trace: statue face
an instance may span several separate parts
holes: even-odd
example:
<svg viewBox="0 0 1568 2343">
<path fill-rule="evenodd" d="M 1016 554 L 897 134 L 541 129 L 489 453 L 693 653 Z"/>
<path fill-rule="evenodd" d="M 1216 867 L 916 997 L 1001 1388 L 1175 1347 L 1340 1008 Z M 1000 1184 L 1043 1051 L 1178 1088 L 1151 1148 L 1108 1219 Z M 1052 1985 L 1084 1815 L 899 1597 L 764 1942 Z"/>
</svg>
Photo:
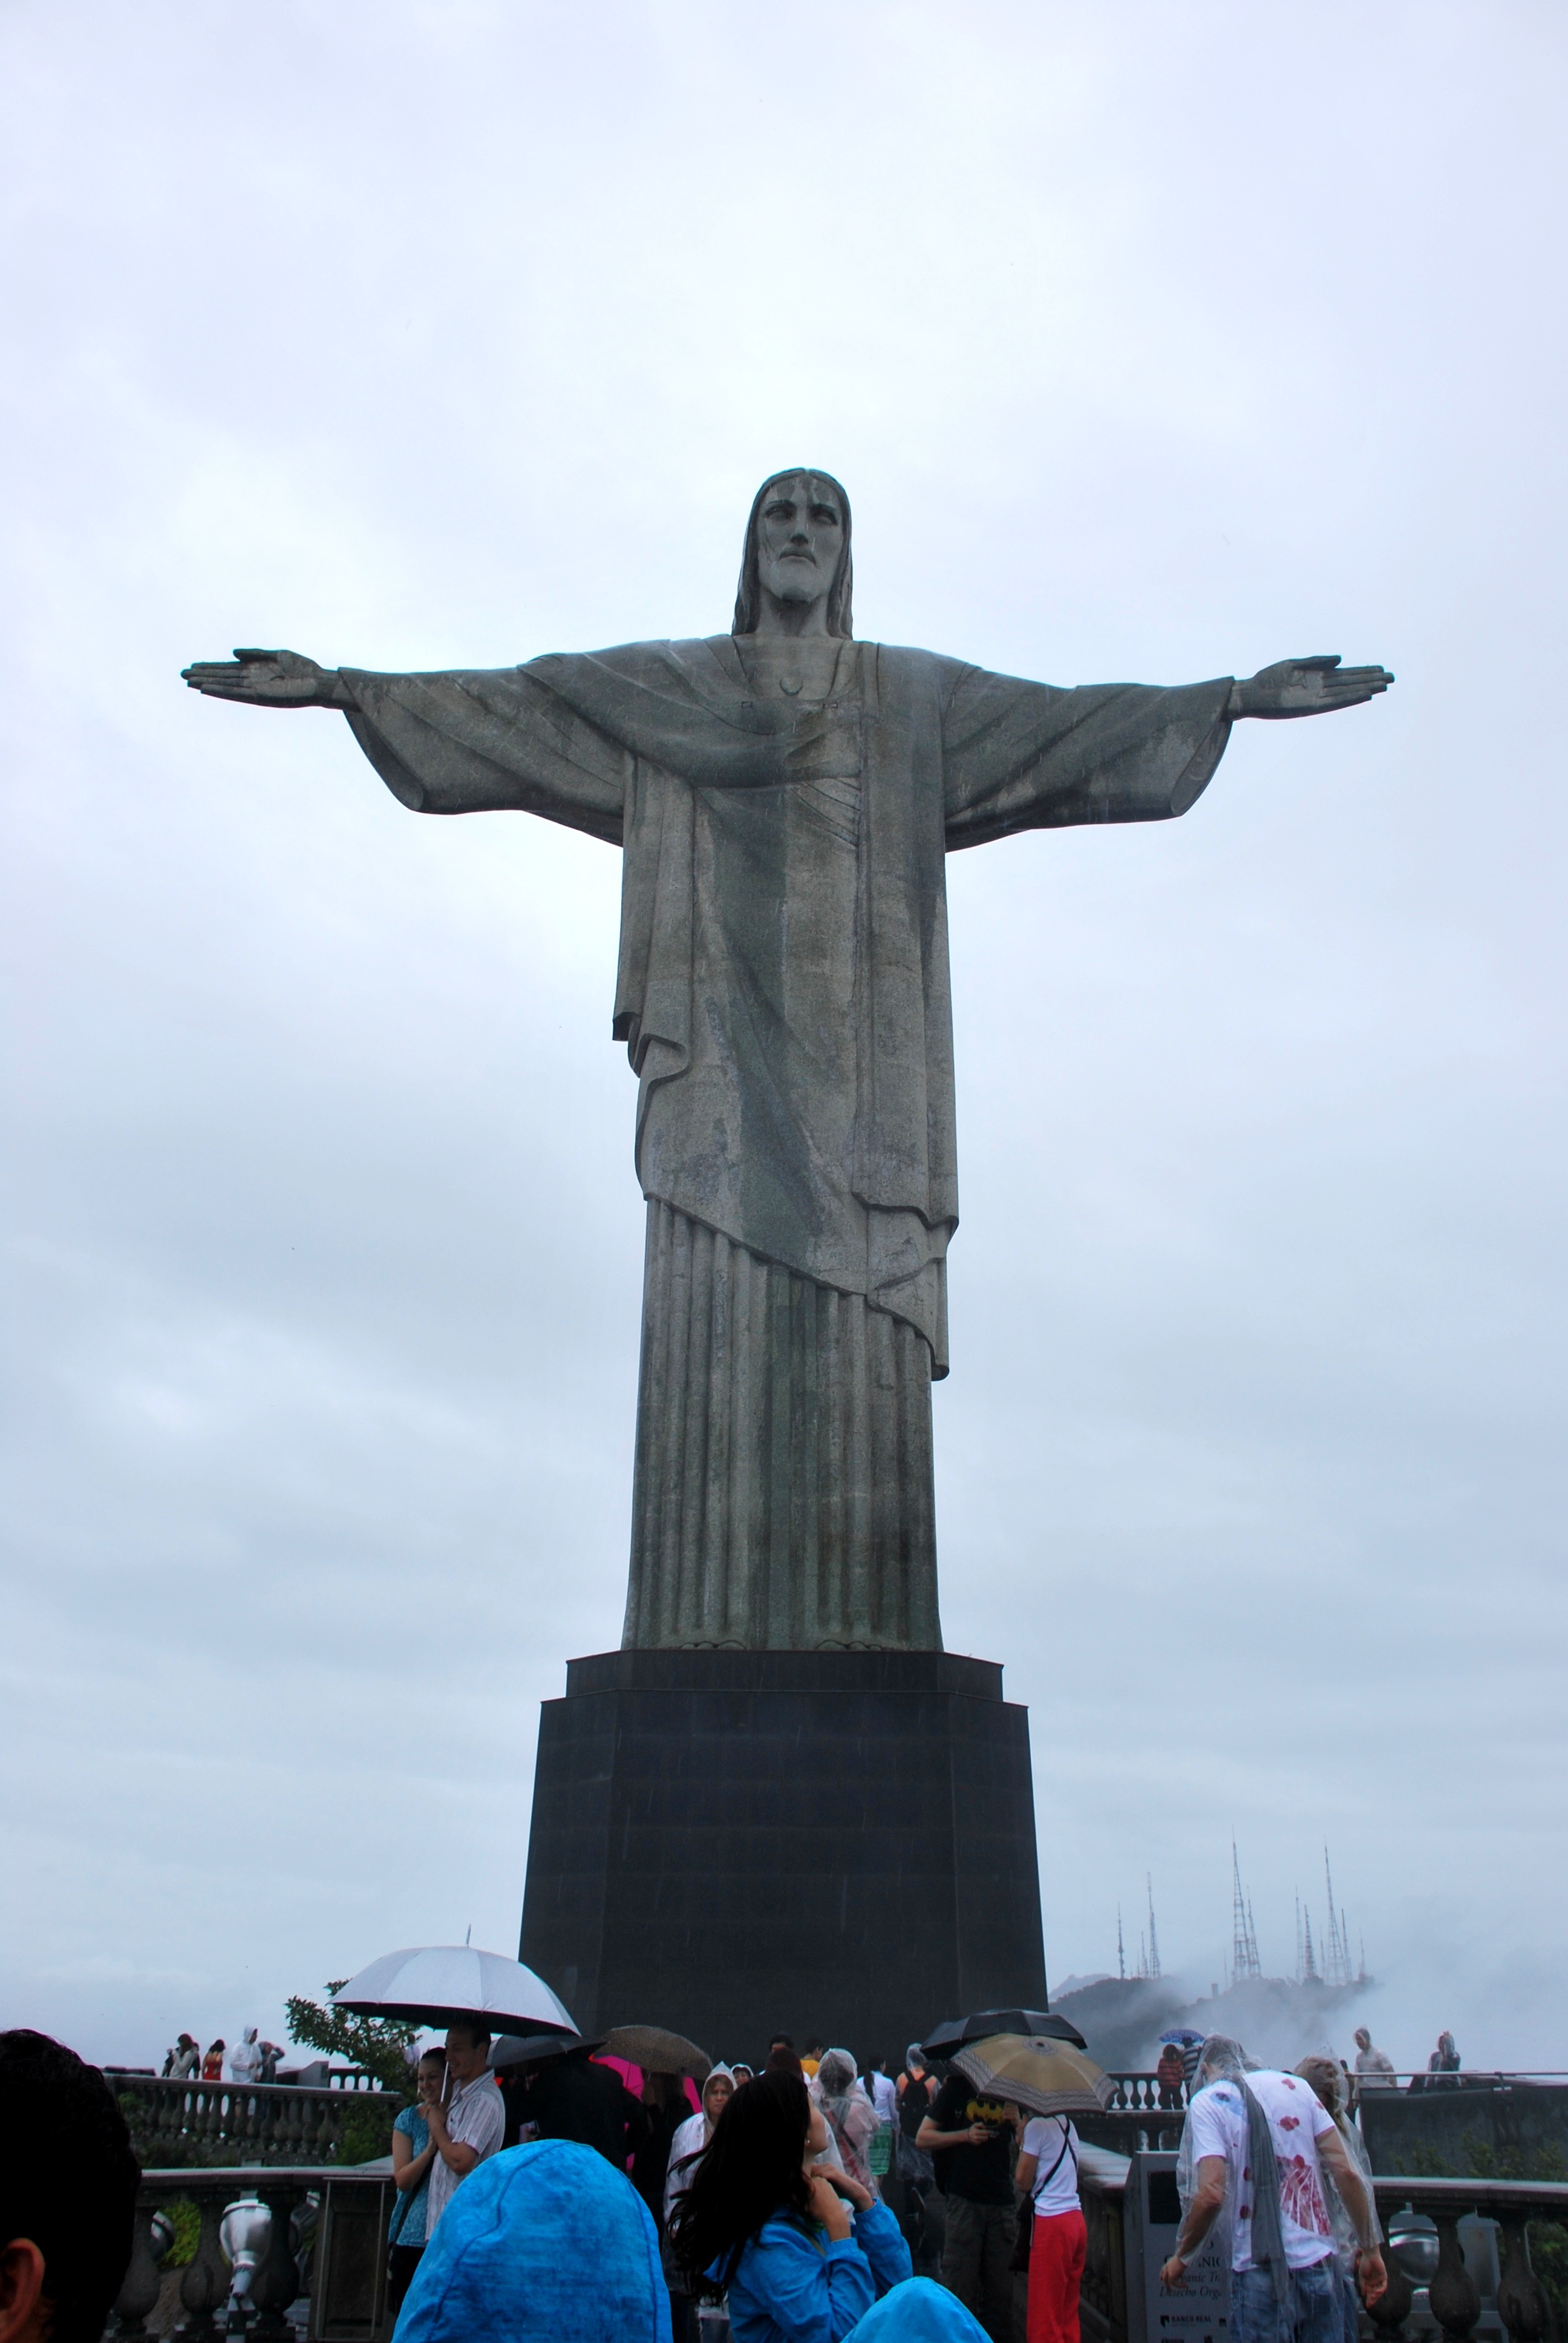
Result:
<svg viewBox="0 0 1568 2343">
<path fill-rule="evenodd" d="M 837 498 L 812 476 L 802 474 L 777 485 L 759 517 L 759 576 L 763 590 L 782 603 L 809 605 L 827 598 L 837 574 L 844 545 L 842 516 Z"/>
</svg>

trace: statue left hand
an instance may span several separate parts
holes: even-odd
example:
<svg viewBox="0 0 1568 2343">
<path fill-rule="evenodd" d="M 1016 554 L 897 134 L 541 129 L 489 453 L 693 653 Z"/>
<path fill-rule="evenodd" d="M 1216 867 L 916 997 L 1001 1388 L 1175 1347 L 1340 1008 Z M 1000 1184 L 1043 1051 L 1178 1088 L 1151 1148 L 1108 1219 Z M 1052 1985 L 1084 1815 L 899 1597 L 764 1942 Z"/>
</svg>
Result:
<svg viewBox="0 0 1568 2343">
<path fill-rule="evenodd" d="M 1325 655 L 1273 663 L 1250 679 L 1233 683 L 1226 711 L 1230 718 L 1251 717 L 1276 719 L 1310 716 L 1357 704 L 1384 692 L 1396 679 L 1381 666 L 1342 669 L 1339 656 Z"/>
</svg>

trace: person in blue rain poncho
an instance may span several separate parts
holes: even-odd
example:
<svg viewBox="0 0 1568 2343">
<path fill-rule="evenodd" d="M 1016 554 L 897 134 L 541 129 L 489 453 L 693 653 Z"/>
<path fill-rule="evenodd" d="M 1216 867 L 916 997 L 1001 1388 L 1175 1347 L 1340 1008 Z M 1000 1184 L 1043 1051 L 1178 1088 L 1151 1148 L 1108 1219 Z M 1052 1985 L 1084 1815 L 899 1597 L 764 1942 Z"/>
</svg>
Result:
<svg viewBox="0 0 1568 2343">
<path fill-rule="evenodd" d="M 628 2179 L 592 2148 L 565 2140 L 538 2140 L 500 2154 L 480 2165 L 456 2193 L 427 2246 L 395 2329 L 396 2343 L 671 2343 L 671 2316 L 654 2223 Z"/>
<path fill-rule="evenodd" d="M 734 2343 L 985 2343 L 983 2330 L 950 2293 L 929 2280 L 913 2278 L 909 2249 L 890 2209 L 843 2171 L 815 2164 L 828 2143 L 825 2121 L 797 2076 L 769 2072 L 738 2089 L 718 2119 L 707 2155 L 671 2217 L 670 2236 L 675 2259 L 696 2279 L 726 2296 Z"/>
</svg>

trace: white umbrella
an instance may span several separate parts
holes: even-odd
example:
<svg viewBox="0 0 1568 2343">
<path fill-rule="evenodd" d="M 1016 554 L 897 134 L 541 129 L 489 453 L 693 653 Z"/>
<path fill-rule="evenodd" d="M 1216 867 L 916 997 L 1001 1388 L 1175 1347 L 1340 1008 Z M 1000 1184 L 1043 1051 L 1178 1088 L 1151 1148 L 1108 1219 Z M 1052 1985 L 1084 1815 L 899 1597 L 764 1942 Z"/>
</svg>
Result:
<svg viewBox="0 0 1568 2343">
<path fill-rule="evenodd" d="M 466 1946 L 402 1949 L 373 1961 L 337 1990 L 333 2004 L 351 2014 L 440 2026 L 471 2017 L 484 2018 L 492 2033 L 577 2035 L 576 2022 L 560 2000 L 531 1969 L 506 1956 Z"/>
</svg>

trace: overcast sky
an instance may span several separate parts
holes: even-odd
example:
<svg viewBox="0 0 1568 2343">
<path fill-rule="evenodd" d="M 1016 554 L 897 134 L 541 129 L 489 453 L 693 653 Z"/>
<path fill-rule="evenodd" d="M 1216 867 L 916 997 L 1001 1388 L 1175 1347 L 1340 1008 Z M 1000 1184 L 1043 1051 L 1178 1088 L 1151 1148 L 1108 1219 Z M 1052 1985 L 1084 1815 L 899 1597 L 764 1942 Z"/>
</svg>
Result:
<svg viewBox="0 0 1568 2343">
<path fill-rule="evenodd" d="M 42 2025 L 98 2057 L 156 2060 L 176 2033 L 282 2032 L 281 2002 L 400 1944 L 517 1945 L 538 1703 L 563 1691 L 565 1659 L 619 1640 L 628 1531 L 643 1211 L 629 1161 L 635 1085 L 610 1033 L 618 856 L 520 814 L 425 821 L 392 800 L 336 715 L 234 709 L 186 693 L 180 665 L 257 642 L 372 667 L 473 665 L 727 627 L 748 500 L 781 463 L 829 467 L 855 500 L 857 630 L 1053 681 L 1189 681 L 1321 650 L 1395 669 L 1385 701 L 1311 725 L 1241 726 L 1209 792 L 1181 823 L 1029 836 L 954 858 L 950 878 L 963 1222 L 951 1255 L 952 1377 L 935 1394 L 944 1629 L 950 1649 L 999 1657 L 1032 1720 L 1049 1967 L 1107 1968 L 1151 1872 L 1164 1960 L 1208 1986 L 1227 1954 L 1234 1828 L 1267 1969 L 1291 1967 L 1298 1888 L 1322 1925 L 1322 1848 L 1382 1991 L 1372 2022 L 1402 2066 L 1452 2024 L 1467 2060 L 1568 2068 L 1564 1938 L 1563 349 L 1564 16 L 1556 5 L 968 0 L 968 5 L 364 0 L 254 6 L 11 0 L 0 25 L 6 214 L 5 990 L 8 1319 L 5 2020 Z"/>
</svg>

